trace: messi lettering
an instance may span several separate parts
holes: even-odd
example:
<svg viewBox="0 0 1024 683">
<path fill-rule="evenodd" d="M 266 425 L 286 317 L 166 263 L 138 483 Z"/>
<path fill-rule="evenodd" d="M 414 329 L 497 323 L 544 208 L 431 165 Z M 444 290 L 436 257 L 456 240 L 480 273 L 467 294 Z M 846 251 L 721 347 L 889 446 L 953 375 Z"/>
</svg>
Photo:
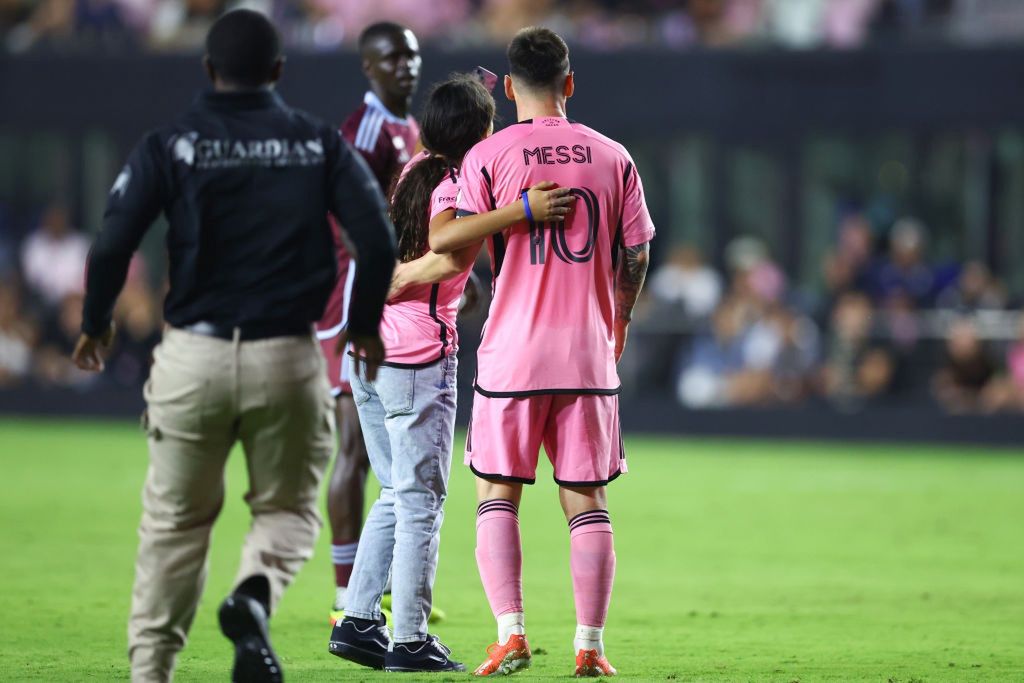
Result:
<svg viewBox="0 0 1024 683">
<path fill-rule="evenodd" d="M 523 149 L 524 165 L 567 164 L 571 163 L 584 164 L 592 163 L 591 147 L 577 144 L 570 146 L 565 145 L 536 147 L 532 149 Z"/>
</svg>

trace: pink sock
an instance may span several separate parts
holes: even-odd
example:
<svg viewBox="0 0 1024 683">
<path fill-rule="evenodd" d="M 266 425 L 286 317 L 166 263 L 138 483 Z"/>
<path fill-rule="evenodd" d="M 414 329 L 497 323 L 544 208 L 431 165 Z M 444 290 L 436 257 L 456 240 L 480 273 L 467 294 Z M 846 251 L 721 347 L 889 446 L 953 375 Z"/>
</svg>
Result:
<svg viewBox="0 0 1024 683">
<path fill-rule="evenodd" d="M 480 503 L 477 512 L 477 534 L 476 555 L 479 571 L 488 600 L 495 618 L 508 612 L 523 612 L 522 581 L 522 553 L 517 508 L 512 502 L 501 499 L 491 499 Z"/>
<path fill-rule="evenodd" d="M 615 559 L 612 528 L 607 510 L 593 510 L 576 515 L 569 521 L 571 545 L 570 560 L 578 624 L 595 627 L 604 627 L 611 595 L 615 571 Z"/>
</svg>

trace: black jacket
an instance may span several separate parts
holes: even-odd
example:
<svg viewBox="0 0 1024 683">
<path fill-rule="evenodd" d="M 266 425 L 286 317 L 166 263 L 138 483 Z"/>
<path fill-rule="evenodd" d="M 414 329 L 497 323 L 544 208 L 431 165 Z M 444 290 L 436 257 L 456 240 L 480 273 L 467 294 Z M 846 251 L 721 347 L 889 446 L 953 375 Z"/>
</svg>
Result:
<svg viewBox="0 0 1024 683">
<path fill-rule="evenodd" d="M 145 135 L 111 189 L 103 225 L 89 255 L 82 329 L 87 335 L 100 336 L 110 324 L 114 303 L 124 283 L 131 256 L 159 213 L 167 214 L 170 287 L 164 306 L 165 321 L 180 327 L 202 321 L 229 326 L 307 324 L 320 318 L 335 280 L 337 264 L 327 213 L 336 216 L 355 248 L 357 268 L 348 326 L 354 334 L 376 333 L 396 256 L 394 229 L 386 215 L 384 199 L 369 168 L 333 128 L 287 105 L 271 90 L 234 93 L 205 92 L 178 122 Z"/>
</svg>

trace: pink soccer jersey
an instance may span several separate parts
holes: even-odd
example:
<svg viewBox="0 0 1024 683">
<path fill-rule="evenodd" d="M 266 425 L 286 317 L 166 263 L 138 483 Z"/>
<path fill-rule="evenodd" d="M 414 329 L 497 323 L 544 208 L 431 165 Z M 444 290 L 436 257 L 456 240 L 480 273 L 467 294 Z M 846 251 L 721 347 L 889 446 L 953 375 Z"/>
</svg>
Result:
<svg viewBox="0 0 1024 683">
<path fill-rule="evenodd" d="M 605 394 L 617 393 L 620 385 L 615 365 L 613 330 L 615 272 L 619 246 L 632 247 L 651 241 L 656 233 L 646 205 L 641 181 L 628 153 L 621 145 L 580 124 L 561 118 L 543 118 L 514 124 L 476 145 L 463 160 L 458 215 L 485 212 L 518 200 L 523 190 L 546 179 L 571 188 L 577 198 L 573 213 L 561 224 L 518 223 L 487 240 L 494 274 L 494 293 L 478 357 L 477 391 L 485 396 L 508 397 L 550 392 Z"/>
<path fill-rule="evenodd" d="M 414 286 L 407 289 L 385 306 L 380 331 L 386 353 L 385 363 L 400 366 L 417 366 L 429 364 L 457 351 L 458 345 L 456 322 L 459 303 L 470 273 L 468 268 L 463 274 L 440 283 Z M 454 209 L 459 189 L 456 172 L 452 170 L 435 189 L 431 195 L 429 214 L 430 219 L 447 209 Z M 426 153 L 419 153 L 405 166 L 402 177 L 417 163 L 426 157 Z"/>
</svg>

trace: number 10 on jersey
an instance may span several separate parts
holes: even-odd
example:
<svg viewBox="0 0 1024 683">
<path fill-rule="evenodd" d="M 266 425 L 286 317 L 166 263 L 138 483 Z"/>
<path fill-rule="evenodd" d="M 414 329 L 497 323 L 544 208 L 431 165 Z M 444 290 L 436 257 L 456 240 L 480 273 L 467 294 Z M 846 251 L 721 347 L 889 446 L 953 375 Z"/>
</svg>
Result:
<svg viewBox="0 0 1024 683">
<path fill-rule="evenodd" d="M 587 188 L 572 188 L 571 194 L 577 197 L 574 211 L 567 215 L 564 222 L 529 222 L 531 265 L 545 265 L 547 249 L 547 242 L 550 241 L 551 249 L 559 260 L 568 264 L 588 263 L 592 259 L 595 252 L 600 222 L 600 210 L 595 192 Z M 585 244 L 578 250 L 574 250 L 569 246 L 567 234 L 573 225 L 579 225 L 584 217 L 587 237 Z"/>
</svg>

